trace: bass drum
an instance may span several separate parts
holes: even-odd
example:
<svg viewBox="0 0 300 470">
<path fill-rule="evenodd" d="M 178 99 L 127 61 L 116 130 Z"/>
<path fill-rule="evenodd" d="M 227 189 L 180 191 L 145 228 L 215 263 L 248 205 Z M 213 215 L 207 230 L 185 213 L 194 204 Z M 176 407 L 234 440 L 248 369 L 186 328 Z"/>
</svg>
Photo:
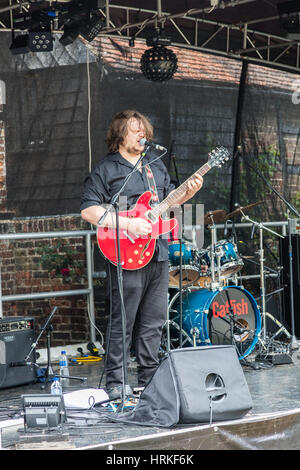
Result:
<svg viewBox="0 0 300 470">
<path fill-rule="evenodd" d="M 253 350 L 258 340 L 258 336 L 261 330 L 261 318 L 259 309 L 253 296 L 246 290 L 237 286 L 227 286 L 220 290 L 198 289 L 188 288 L 182 295 L 182 347 L 202 346 L 211 344 L 216 345 L 235 345 L 240 360 L 249 355 Z M 179 347 L 180 329 L 180 292 L 177 292 L 169 303 L 168 314 L 168 320 L 164 327 L 162 349 L 173 349 Z"/>
</svg>

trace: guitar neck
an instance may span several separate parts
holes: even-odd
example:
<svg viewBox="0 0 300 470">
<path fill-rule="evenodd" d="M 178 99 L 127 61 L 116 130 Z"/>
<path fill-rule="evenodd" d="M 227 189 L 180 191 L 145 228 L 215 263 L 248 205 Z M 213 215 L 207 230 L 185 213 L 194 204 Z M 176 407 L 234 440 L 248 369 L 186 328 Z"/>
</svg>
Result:
<svg viewBox="0 0 300 470">
<path fill-rule="evenodd" d="M 178 203 L 186 193 L 188 189 L 188 182 L 193 179 L 194 175 L 199 175 L 204 176 L 212 167 L 207 163 L 206 163 L 183 183 L 171 193 L 159 204 L 152 209 L 156 216 L 159 216 L 170 208 Z"/>
</svg>

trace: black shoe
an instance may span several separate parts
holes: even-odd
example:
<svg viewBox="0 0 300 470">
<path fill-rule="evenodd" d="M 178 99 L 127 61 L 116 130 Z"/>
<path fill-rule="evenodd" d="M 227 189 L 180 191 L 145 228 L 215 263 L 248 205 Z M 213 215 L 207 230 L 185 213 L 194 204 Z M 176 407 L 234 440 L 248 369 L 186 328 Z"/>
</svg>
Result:
<svg viewBox="0 0 300 470">
<path fill-rule="evenodd" d="M 106 392 L 110 400 L 115 400 L 119 398 L 122 398 L 123 392 L 123 386 L 121 385 L 115 385 L 117 386 L 112 386 L 108 388 L 106 388 Z M 132 391 L 130 386 L 128 385 L 126 385 L 125 390 L 125 395 L 128 396 L 132 395 Z"/>
<path fill-rule="evenodd" d="M 106 392 L 110 400 L 115 400 L 122 397 L 122 386 L 111 386 L 113 387 L 106 388 Z"/>
</svg>

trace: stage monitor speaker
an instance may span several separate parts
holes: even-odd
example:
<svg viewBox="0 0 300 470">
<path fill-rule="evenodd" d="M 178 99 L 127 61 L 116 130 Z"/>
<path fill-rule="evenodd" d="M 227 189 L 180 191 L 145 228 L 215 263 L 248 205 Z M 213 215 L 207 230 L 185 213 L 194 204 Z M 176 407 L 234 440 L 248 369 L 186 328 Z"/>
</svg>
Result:
<svg viewBox="0 0 300 470">
<path fill-rule="evenodd" d="M 295 334 L 297 338 L 300 338 L 300 234 L 291 234 L 292 244 L 292 260 L 293 282 L 294 309 L 295 329 Z M 283 268 L 282 275 L 282 282 L 284 287 L 283 304 L 284 319 L 287 326 L 291 329 L 291 309 L 290 278 L 290 272 L 289 241 L 288 236 L 283 239 L 280 239 L 280 263 Z"/>
<path fill-rule="evenodd" d="M 252 400 L 246 380 L 234 346 L 229 345 L 223 346 L 216 345 L 172 350 L 162 362 L 145 388 L 135 409 L 130 413 L 123 413 L 119 419 L 128 423 L 146 425 L 169 427 L 179 424 L 195 424 L 238 419 L 242 418 L 253 406 Z"/>
<path fill-rule="evenodd" d="M 34 334 L 34 319 L 25 317 L 4 317 L 0 319 L 0 389 L 31 383 L 36 380 L 36 368 L 34 365 L 18 366 L 13 366 L 10 364 L 24 361 L 30 351 L 35 339 Z M 35 363 L 35 351 L 34 349 L 27 361 Z"/>
</svg>

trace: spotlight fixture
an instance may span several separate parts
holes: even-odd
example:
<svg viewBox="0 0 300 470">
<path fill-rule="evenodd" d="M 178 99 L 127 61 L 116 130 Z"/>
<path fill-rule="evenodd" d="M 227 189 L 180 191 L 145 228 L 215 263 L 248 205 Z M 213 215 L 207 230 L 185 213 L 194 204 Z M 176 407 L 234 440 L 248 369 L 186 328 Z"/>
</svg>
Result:
<svg viewBox="0 0 300 470">
<path fill-rule="evenodd" d="M 10 46 L 10 51 L 13 55 L 24 54 L 25 54 L 31 51 L 30 50 L 28 46 L 28 34 L 24 34 L 16 37 L 15 38 L 13 34 L 12 42 Z"/>
<path fill-rule="evenodd" d="M 52 31 L 39 31 L 35 32 L 30 32 L 28 35 L 28 45 L 29 49 L 33 52 L 43 52 L 52 51 L 53 49 L 53 38 L 51 32 Z"/>
<path fill-rule="evenodd" d="M 62 425 L 66 420 L 66 414 L 64 400 L 62 395 L 40 394 L 35 394 L 31 395 L 22 395 L 22 399 L 24 419 L 24 427 L 26 432 L 30 428 L 54 428 Z"/>
<path fill-rule="evenodd" d="M 166 81 L 172 78 L 177 70 L 177 56 L 169 49 L 164 46 L 171 44 L 171 38 L 165 35 L 163 30 L 156 30 L 155 34 L 148 37 L 146 42 L 148 46 L 152 46 L 151 48 L 145 51 L 141 58 L 141 65 L 140 67 L 143 74 L 146 78 L 152 81 Z"/>
<path fill-rule="evenodd" d="M 80 35 L 84 37 L 88 42 L 91 42 L 99 33 L 104 27 L 105 26 L 104 19 L 102 18 L 97 14 L 91 14 L 91 17 L 89 21 L 85 22 L 81 25 L 80 24 L 79 31 Z"/>
<path fill-rule="evenodd" d="M 10 50 L 13 55 L 24 54 L 30 52 L 45 52 L 53 50 L 53 40 L 52 35 L 50 31 L 36 31 L 34 32 L 30 32 L 27 34 L 22 34 L 15 37 L 13 33 L 12 42 L 10 46 Z"/>
<path fill-rule="evenodd" d="M 63 34 L 59 40 L 60 43 L 64 46 L 70 45 L 71 44 L 75 41 L 79 34 L 79 29 L 77 24 L 76 24 L 69 26 L 65 26 Z"/>
<path fill-rule="evenodd" d="M 287 37 L 290 39 L 300 40 L 300 8 L 299 1 L 295 0 L 291 0 L 286 2 L 277 4 L 277 7 L 280 18 L 280 22 L 283 28 L 287 33 Z"/>
<path fill-rule="evenodd" d="M 30 51 L 35 52 L 45 52 L 53 50 L 53 39 L 51 33 L 54 30 L 60 30 L 64 33 L 59 40 L 65 47 L 73 42 L 80 34 L 89 42 L 93 40 L 105 26 L 104 20 L 99 11 L 105 4 L 105 0 L 59 0 L 55 1 L 30 0 L 28 9 L 24 12 L 14 13 L 13 20 L 13 26 L 14 30 L 22 30 L 26 31 L 27 35 L 24 34 L 19 37 L 14 37 L 10 49 L 12 54 L 23 54 Z"/>
</svg>

